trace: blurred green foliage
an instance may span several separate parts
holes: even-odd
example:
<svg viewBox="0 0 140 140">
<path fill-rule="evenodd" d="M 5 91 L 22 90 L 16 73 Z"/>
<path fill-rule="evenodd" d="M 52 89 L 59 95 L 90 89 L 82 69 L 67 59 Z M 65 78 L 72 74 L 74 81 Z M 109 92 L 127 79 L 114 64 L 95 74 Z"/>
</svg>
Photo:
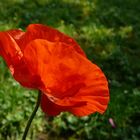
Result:
<svg viewBox="0 0 140 140">
<path fill-rule="evenodd" d="M 81 118 L 77 118 L 68 113 L 63 113 L 55 118 L 51 117 L 44 117 L 44 114 L 39 110 L 30 130 L 28 137 L 28 139 L 39 139 L 66 140 L 64 139 L 73 140 L 106 140 L 110 139 L 115 140 L 138 140 L 140 137 L 140 108 L 139 104 L 140 100 L 140 53 L 140 13 L 139 0 L 109 0 L 107 1 L 101 0 L 28 0 L 0 0 L 0 30 L 6 30 L 16 28 L 20 28 L 25 30 L 27 25 L 31 23 L 42 23 L 54 27 L 76 39 L 79 44 L 85 51 L 89 59 L 99 65 L 105 73 L 109 81 L 110 86 L 111 98 L 108 110 L 104 115 L 94 114 L 93 115 Z M 37 96 L 36 91 L 32 91 L 22 88 L 11 76 L 3 60 L 0 57 L 0 135 L 0 140 L 16 140 L 20 139 L 29 116 L 32 111 Z M 117 128 L 112 128 L 108 121 L 109 118 L 113 118 Z"/>
</svg>

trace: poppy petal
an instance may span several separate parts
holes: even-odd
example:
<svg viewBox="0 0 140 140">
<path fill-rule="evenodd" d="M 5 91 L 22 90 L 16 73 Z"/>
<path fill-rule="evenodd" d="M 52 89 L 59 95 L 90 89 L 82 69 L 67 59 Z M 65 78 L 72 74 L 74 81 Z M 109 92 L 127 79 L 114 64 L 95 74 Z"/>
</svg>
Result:
<svg viewBox="0 0 140 140">
<path fill-rule="evenodd" d="M 30 67 L 31 73 L 36 73 L 43 79 L 40 79 L 44 82 L 45 88 L 41 89 L 48 97 L 48 99 L 52 99 L 51 101 L 60 106 L 65 107 L 71 106 L 71 108 L 67 110 L 78 116 L 82 116 L 90 114 L 94 112 L 98 112 L 102 113 L 106 110 L 109 99 L 109 95 L 108 84 L 107 80 L 100 68 L 78 53 L 76 52 L 74 48 L 64 43 L 58 42 L 53 43 L 42 39 L 37 39 L 28 44 L 24 51 L 24 56 L 26 61 Z M 77 106 L 77 103 L 81 105 Z M 79 110 L 82 109 L 79 114 Z"/>
<path fill-rule="evenodd" d="M 47 97 L 49 96 L 47 96 L 43 93 L 41 97 L 41 107 L 43 111 L 44 112 L 48 115 L 53 116 L 55 116 L 61 113 L 62 112 L 70 110 L 70 108 L 74 107 L 78 107 L 82 105 L 84 104 L 82 102 L 78 102 L 74 105 L 66 106 L 61 106 L 57 104 L 56 105 L 53 101 L 49 100 L 51 99 Z"/>
<path fill-rule="evenodd" d="M 0 32 L 0 55 L 3 57 L 7 64 L 14 78 L 22 85 L 29 88 L 36 88 L 40 83 L 40 77 L 36 76 L 37 75 L 32 75 L 29 70 L 29 68 L 26 64 L 23 58 L 23 54 L 21 50 L 16 42 L 11 35 L 13 31 L 9 33 L 11 34 L 7 33 L 9 32 Z M 37 80 L 38 82 L 38 83 L 36 82 Z M 16 36 L 16 33 L 15 34 Z"/>
<path fill-rule="evenodd" d="M 0 55 L 2 55 L 8 65 L 9 66 L 19 62 L 21 58 L 23 55 L 19 47 L 13 38 L 6 32 L 0 32 Z"/>
<path fill-rule="evenodd" d="M 20 40 L 23 35 L 26 33 L 21 30 L 17 29 L 14 30 L 8 30 L 7 32 L 17 43 L 18 45 L 18 40 Z"/>
<path fill-rule="evenodd" d="M 56 116 L 56 115 L 60 114 L 60 112 L 64 111 L 64 107 L 58 106 L 60 105 L 55 104 L 49 100 L 47 96 L 44 94 L 42 94 L 41 101 L 41 107 L 44 112 L 48 115 L 52 116 Z"/>
<path fill-rule="evenodd" d="M 30 24 L 27 28 L 27 29 L 26 33 L 22 36 L 19 42 L 20 42 L 19 45 L 24 49 L 27 44 L 33 40 L 38 39 L 43 39 L 47 40 L 51 42 L 63 42 L 69 45 L 74 47 L 76 51 L 84 56 L 86 56 L 84 52 L 80 47 L 76 41 L 70 37 L 66 35 L 51 27 L 45 25 L 39 24 Z"/>
<path fill-rule="evenodd" d="M 92 113 L 98 112 L 102 114 L 104 113 L 107 107 L 107 106 L 109 99 L 108 97 L 102 97 L 102 99 L 99 97 L 94 98 L 93 96 L 86 96 L 82 97 L 81 98 L 79 97 L 82 102 L 82 100 L 86 101 L 86 104 L 78 107 L 73 107 L 68 109 L 70 110 L 67 110 L 77 116 L 86 116 Z"/>
</svg>

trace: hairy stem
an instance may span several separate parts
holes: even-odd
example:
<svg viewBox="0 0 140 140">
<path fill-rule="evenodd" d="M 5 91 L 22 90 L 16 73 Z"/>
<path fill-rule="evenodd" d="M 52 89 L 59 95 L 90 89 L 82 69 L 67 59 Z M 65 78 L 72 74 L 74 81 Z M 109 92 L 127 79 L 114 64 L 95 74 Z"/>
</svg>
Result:
<svg viewBox="0 0 140 140">
<path fill-rule="evenodd" d="M 37 100 L 36 105 L 28 121 L 23 135 L 22 140 L 26 140 L 26 137 L 32 122 L 32 121 L 34 118 L 39 107 L 41 99 L 41 91 L 38 92 L 38 96 Z"/>
</svg>

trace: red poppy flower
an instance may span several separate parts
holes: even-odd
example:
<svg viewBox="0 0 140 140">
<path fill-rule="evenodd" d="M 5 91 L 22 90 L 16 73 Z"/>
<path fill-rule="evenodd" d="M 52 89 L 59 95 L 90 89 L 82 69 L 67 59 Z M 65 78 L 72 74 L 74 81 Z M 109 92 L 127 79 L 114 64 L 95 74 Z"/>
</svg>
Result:
<svg viewBox="0 0 140 140">
<path fill-rule="evenodd" d="M 78 44 L 71 38 L 50 27 L 38 24 L 32 24 L 27 27 L 26 33 L 20 30 L 12 30 L 4 32 L 0 32 L 0 54 L 5 60 L 13 76 L 19 83 L 25 87 L 31 88 L 38 89 L 42 91 L 41 107 L 42 107 L 43 111 L 50 115 L 56 115 L 63 111 L 68 111 L 78 116 L 84 116 L 96 112 L 102 113 L 106 110 L 109 99 L 109 95 L 108 84 L 107 80 L 105 76 L 99 67 L 89 61 L 84 53 Z"/>
</svg>

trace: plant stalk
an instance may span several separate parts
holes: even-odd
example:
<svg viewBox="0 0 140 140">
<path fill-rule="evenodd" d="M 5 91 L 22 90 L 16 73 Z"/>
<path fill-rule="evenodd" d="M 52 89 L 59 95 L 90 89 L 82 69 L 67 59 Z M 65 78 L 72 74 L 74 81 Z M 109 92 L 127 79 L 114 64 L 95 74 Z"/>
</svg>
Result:
<svg viewBox="0 0 140 140">
<path fill-rule="evenodd" d="M 26 140 L 27 135 L 32 122 L 35 116 L 40 104 L 41 98 L 41 91 L 38 92 L 38 96 L 37 100 L 36 105 L 28 121 L 25 129 L 24 132 L 22 139 L 22 140 Z"/>
</svg>

